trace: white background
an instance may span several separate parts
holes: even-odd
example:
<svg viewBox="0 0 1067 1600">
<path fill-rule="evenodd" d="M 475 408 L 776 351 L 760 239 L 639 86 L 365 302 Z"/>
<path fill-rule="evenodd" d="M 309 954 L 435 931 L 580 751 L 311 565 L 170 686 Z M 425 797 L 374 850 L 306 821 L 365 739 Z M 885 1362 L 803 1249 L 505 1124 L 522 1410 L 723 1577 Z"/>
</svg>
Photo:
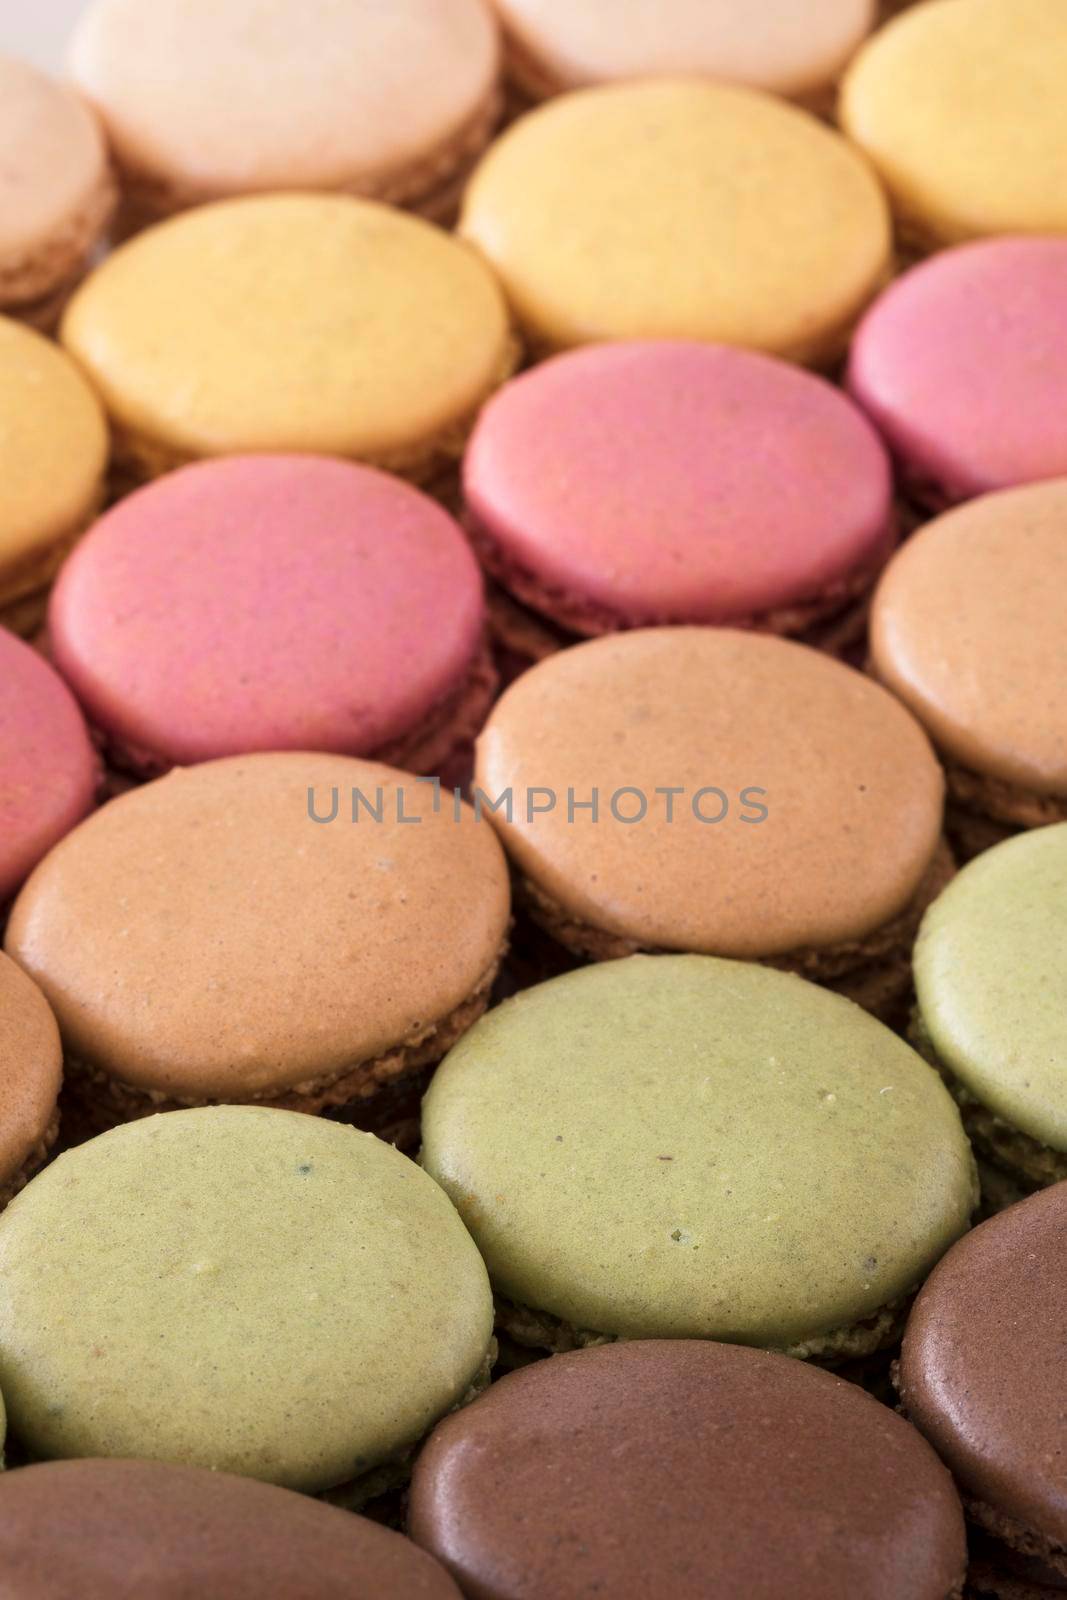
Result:
<svg viewBox="0 0 1067 1600">
<path fill-rule="evenodd" d="M 74 21 L 86 4 L 86 0 L 0 0 L 0 53 L 22 57 L 54 72 L 62 71 L 65 48 Z"/>
</svg>

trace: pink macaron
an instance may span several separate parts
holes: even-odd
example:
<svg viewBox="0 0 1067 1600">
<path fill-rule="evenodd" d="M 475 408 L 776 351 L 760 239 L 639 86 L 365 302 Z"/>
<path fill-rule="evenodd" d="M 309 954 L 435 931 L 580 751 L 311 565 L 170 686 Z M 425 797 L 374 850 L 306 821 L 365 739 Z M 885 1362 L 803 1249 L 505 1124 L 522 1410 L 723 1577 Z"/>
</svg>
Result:
<svg viewBox="0 0 1067 1600">
<path fill-rule="evenodd" d="M 862 605 L 895 540 L 889 457 L 872 427 L 852 403 L 824 380 L 771 358 L 729 347 L 683 342 L 643 342 L 593 346 L 555 358 L 508 384 L 485 408 L 465 457 L 464 486 L 468 530 L 485 567 L 500 587 L 492 608 L 496 634 L 515 655 L 536 659 L 570 638 L 665 623 L 749 626 L 841 649 L 862 629 Z"/>
<path fill-rule="evenodd" d="M 847 386 L 883 434 L 898 461 L 905 489 L 920 504 L 938 510 L 988 492 L 1067 475 L 1067 238 L 1019 237 L 982 241 L 944 252 L 907 272 L 882 295 L 861 323 L 852 347 Z"/>
<path fill-rule="evenodd" d="M 440 506 L 404 483 L 368 468 L 309 455 L 223 459 L 182 469 L 124 499 L 99 521 L 68 560 L 53 593 L 49 614 L 50 646 L 57 666 L 81 702 L 112 764 L 141 777 L 227 755 L 296 749 L 374 757 L 391 765 L 436 775 L 478 732 L 496 687 L 485 644 L 485 608 L 481 573 L 459 526 Z"/>
<path fill-rule="evenodd" d="M 6 630 L 0 627 L 0 921 L 19 887 L 40 859 L 89 812 L 95 800 L 100 766 L 83 718 L 69 690 L 40 654 Z"/>
</svg>

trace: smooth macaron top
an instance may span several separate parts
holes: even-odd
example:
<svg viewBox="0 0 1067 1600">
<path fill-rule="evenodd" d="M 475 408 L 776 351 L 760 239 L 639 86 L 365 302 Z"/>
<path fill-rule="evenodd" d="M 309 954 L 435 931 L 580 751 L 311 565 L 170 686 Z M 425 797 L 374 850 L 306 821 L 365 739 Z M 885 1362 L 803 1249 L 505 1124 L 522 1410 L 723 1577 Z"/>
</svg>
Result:
<svg viewBox="0 0 1067 1600">
<path fill-rule="evenodd" d="M 484 0 L 344 0 L 306 0 L 296 9 L 285 0 L 158 0 L 147 7 L 134 0 L 94 0 L 76 28 L 69 59 L 75 79 L 104 117 L 119 162 L 131 177 L 156 186 L 161 201 L 182 204 L 247 192 L 292 188 L 345 189 L 386 197 L 432 187 L 434 164 L 491 99 L 497 79 L 499 47 L 492 15 Z"/>
<path fill-rule="evenodd" d="M 369 755 L 413 732 L 464 680 L 480 644 L 485 615 L 479 567 L 459 528 L 437 504 L 402 482 L 370 469 L 322 457 L 235 457 L 187 467 L 124 499 L 106 515 L 68 561 L 50 602 L 49 635 L 54 660 L 109 743 L 157 769 L 255 750 L 305 749 Z"/>
<path fill-rule="evenodd" d="M 863 159 L 834 132 L 801 110 L 754 91 L 686 77 L 588 89 L 551 102 L 514 125 L 483 158 L 466 192 L 461 230 L 497 267 L 518 319 L 536 346 L 558 349 L 613 338 L 696 338 L 746 346 L 802 361 L 825 361 L 837 356 L 850 326 L 889 269 L 889 215 L 882 191 Z"/>
<path fill-rule="evenodd" d="M 1067 67 L 1067 15 L 1059 0 L 932 0 L 895 19 L 864 46 L 845 77 L 839 113 L 846 132 L 870 156 L 887 186 L 902 227 L 911 239 L 931 248 L 989 235 L 1067 231 L 1067 193 L 1063 181 L 1063 149 L 1067 131 L 1067 107 L 1061 90 Z"/>
<path fill-rule="evenodd" d="M 863 939 L 901 913 L 913 899 L 937 849 L 942 824 L 943 776 L 922 730 L 893 698 L 859 673 L 805 646 L 767 636 L 725 629 L 664 627 L 586 642 L 550 658 L 517 680 L 497 703 L 478 742 L 476 782 L 492 802 L 513 797 L 491 817 L 517 867 L 573 919 L 646 946 L 759 959 Z"/>
<path fill-rule="evenodd" d="M 464 460 L 467 510 L 488 542 L 504 582 L 512 566 L 525 584 L 544 588 L 546 610 L 558 591 L 570 616 L 588 605 L 590 633 L 660 621 L 732 622 L 822 596 L 845 576 L 884 557 L 890 543 L 891 479 L 887 454 L 868 422 L 830 385 L 795 368 L 745 351 L 702 344 L 641 342 L 592 347 L 558 357 L 506 385 L 483 411 Z"/>
<path fill-rule="evenodd" d="M 178 771 L 111 802 L 64 842 L 35 873 L 13 908 L 5 948 L 35 977 L 54 1007 L 70 1055 L 133 1086 L 175 1098 L 248 1098 L 331 1077 L 406 1044 L 421 1042 L 474 992 L 494 967 L 506 934 L 510 906 L 506 863 L 490 827 L 464 806 L 457 822 L 450 797 L 439 799 L 430 786 L 380 765 L 335 756 L 280 753 L 234 758 Z"/>
<path fill-rule="evenodd" d="M 12 320 L 0 317 L 0 601 L 9 578 L 32 577 L 35 564 L 48 557 L 59 542 L 79 532 L 101 500 L 109 447 L 107 427 L 101 406 L 74 363 L 48 339 Z"/>
<path fill-rule="evenodd" d="M 968 864 L 926 914 L 914 955 L 915 980 L 923 1023 L 939 1057 L 967 1089 L 1010 1124 L 1056 1150 L 1067 1151 L 1067 1028 L 1064 1021 L 1064 997 L 1067 992 L 1067 823 L 1024 833 L 995 847 Z"/>
<path fill-rule="evenodd" d="M 507 1376 L 476 1406 L 441 1423 L 421 1455 L 413 1479 L 410 1521 L 413 1538 L 448 1564 L 467 1594 L 480 1600 L 522 1600 L 534 1594 L 576 1600 L 601 1592 L 622 1600 L 669 1594 L 673 1600 L 705 1600 L 710 1594 L 779 1600 L 785 1573 L 793 1600 L 944 1600 L 957 1589 L 966 1559 L 962 1512 L 948 1474 L 913 1429 L 850 1382 L 771 1353 L 699 1342 L 636 1341 L 561 1356 Z"/>
<path fill-rule="evenodd" d="M 992 491 L 1067 474 L 1067 239 L 1016 238 L 981 241 L 939 254 L 900 278 L 869 310 L 853 340 L 848 379 L 852 394 L 877 424 L 916 490 L 939 503 L 959 501 Z"/>
<path fill-rule="evenodd" d="M 694 73 L 800 98 L 818 93 L 831 83 L 873 25 L 877 10 L 872 0 L 761 0 L 757 23 L 731 0 L 675 0 L 665 9 L 661 0 L 630 0 L 621 8 L 616 0 L 495 0 L 515 54 L 517 77 L 561 90 L 617 79 Z"/>
<path fill-rule="evenodd" d="M 98 762 L 76 701 L 58 675 L 36 651 L 0 627 L 0 908 L 8 901 L 43 855 L 79 822 L 93 805 L 98 781 Z"/>
<path fill-rule="evenodd" d="M 408 1541 L 378 1523 L 294 1493 L 246 1478 L 147 1461 L 93 1459 L 36 1464 L 0 1477 L 0 1556 L 9 1600 L 59 1600 L 76 1593 L 80 1600 L 192 1600 L 193 1596 L 225 1596 L 230 1600 L 372 1600 L 459 1600 L 459 1592 L 443 1568 Z"/>
<path fill-rule="evenodd" d="M 192 456 L 294 450 L 354 457 L 416 473 L 457 447 L 455 436 L 509 369 L 511 346 L 504 300 L 490 272 L 474 253 L 426 222 L 377 204 L 341 196 L 287 194 L 218 202 L 161 223 L 125 244 L 94 272 L 72 300 L 61 327 L 64 343 L 86 369 L 124 437 L 171 464 Z"/>
<path fill-rule="evenodd" d="M 1001 492 L 964 505 L 926 525 L 892 560 L 875 593 L 871 618 L 871 653 L 876 674 L 918 717 L 943 753 L 965 769 L 1044 795 L 1067 796 L 1067 638 L 1062 599 L 1067 587 L 1067 481 L 1055 481 Z"/>
<path fill-rule="evenodd" d="M 16 1177 L 47 1132 L 52 1121 L 61 1084 L 62 1054 L 58 1028 L 50 1009 L 39 989 L 9 958 L 0 953 L 0 1188 Z"/>
<path fill-rule="evenodd" d="M 911 1292 L 966 1225 L 974 1200 L 972 1159 L 956 1108 L 935 1074 L 907 1045 L 855 1005 L 798 978 L 756 966 L 689 956 L 605 962 L 527 990 L 485 1016 L 445 1058 L 424 1101 L 422 1163 L 450 1194 L 483 1254 L 496 1290 L 518 1305 L 548 1312 L 577 1329 L 626 1337 L 699 1337 L 791 1348 L 850 1327 Z"/>
<path fill-rule="evenodd" d="M 899 1372 L 903 1407 L 952 1470 L 964 1495 L 1020 1522 L 1061 1549 L 1067 1541 L 1067 1496 L 1064 1485 L 1063 1331 L 1067 1316 L 1067 1184 L 1060 1183 L 1008 1208 L 961 1240 L 937 1267 L 918 1297 L 906 1330 Z"/>
<path fill-rule="evenodd" d="M 492 1302 L 484 1265 L 449 1201 L 418 1167 L 375 1136 L 295 1112 L 226 1106 L 168 1113 L 120 1127 L 57 1158 L 0 1217 L 0 1249 L 4 1286 L 0 1317 L 0 1377 L 12 1429 L 35 1457 L 142 1457 L 233 1472 L 313 1492 L 350 1482 L 412 1444 L 465 1393 L 483 1364 L 492 1334 Z"/>
</svg>

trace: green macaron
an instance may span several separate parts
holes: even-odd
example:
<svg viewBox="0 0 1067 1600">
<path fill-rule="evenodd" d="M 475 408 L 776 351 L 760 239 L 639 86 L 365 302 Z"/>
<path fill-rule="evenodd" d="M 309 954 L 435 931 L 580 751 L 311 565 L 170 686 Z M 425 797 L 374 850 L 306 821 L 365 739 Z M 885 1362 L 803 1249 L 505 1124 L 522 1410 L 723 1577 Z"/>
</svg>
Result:
<svg viewBox="0 0 1067 1600">
<path fill-rule="evenodd" d="M 615 1338 L 706 1338 L 759 1345 L 828 1361 L 867 1354 L 893 1343 L 909 1298 L 944 1251 L 965 1231 L 976 1197 L 973 1159 L 957 1111 L 939 1078 L 905 1043 L 852 1003 L 793 976 L 759 966 L 699 956 L 637 957 L 573 972 L 516 996 L 481 1020 L 445 1059 L 424 1102 L 422 1163 L 453 1199 L 488 1264 L 503 1329 L 520 1342 L 559 1349 Z"/>
</svg>

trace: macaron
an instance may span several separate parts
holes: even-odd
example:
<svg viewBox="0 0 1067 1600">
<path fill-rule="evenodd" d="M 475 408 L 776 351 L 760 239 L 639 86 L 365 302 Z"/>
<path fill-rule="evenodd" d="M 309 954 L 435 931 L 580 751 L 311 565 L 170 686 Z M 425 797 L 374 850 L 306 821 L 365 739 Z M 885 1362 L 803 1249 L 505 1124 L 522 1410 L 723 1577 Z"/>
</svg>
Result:
<svg viewBox="0 0 1067 1600">
<path fill-rule="evenodd" d="M 64 568 L 48 614 L 51 657 L 81 701 L 113 765 L 143 777 L 229 754 L 290 749 L 365 755 L 399 767 L 436 774 L 474 740 L 492 701 L 496 679 L 487 653 L 484 591 L 477 563 L 460 528 L 437 503 L 397 479 L 353 464 L 308 456 L 257 456 L 196 463 L 124 498 L 98 523 Z"/>
<path fill-rule="evenodd" d="M 667 11 L 655 0 L 636 0 L 622 13 L 608 0 L 494 0 L 505 29 L 509 70 L 520 89 L 537 100 L 560 92 L 618 80 L 689 74 L 737 83 L 809 102 L 820 102 L 876 21 L 876 0 L 763 0 L 757 25 L 729 0 L 676 0 Z"/>
<path fill-rule="evenodd" d="M 852 345 L 848 381 L 853 398 L 863 407 L 892 449 L 909 497 L 935 511 L 989 492 L 1067 475 L 1067 249 L 1067 239 L 1016 238 L 981 241 L 943 252 L 905 274 L 881 297 L 863 319 Z"/>
<path fill-rule="evenodd" d="M 529 344 L 539 353 L 607 340 L 688 338 L 739 345 L 810 364 L 830 364 L 842 353 L 855 321 L 890 270 L 891 236 L 886 198 L 864 158 L 835 132 L 805 112 L 757 91 L 688 77 L 597 87 L 555 99 L 512 126 L 482 159 L 465 193 L 460 230 L 496 268 Z"/>
<path fill-rule="evenodd" d="M 1008 839 L 969 864 L 926 913 L 913 958 L 917 999 L 913 1038 L 942 1072 L 959 1103 L 971 1141 L 979 1154 L 1023 1193 L 1067 1178 L 1067 1036 L 1062 999 L 1067 991 L 1067 823 Z"/>
<path fill-rule="evenodd" d="M 70 72 L 104 120 L 128 193 L 141 210 L 157 216 L 200 203 L 252 192 L 291 190 L 339 191 L 428 210 L 442 206 L 493 132 L 500 110 L 500 48 L 494 19 L 486 0 L 391 0 L 384 6 L 377 0 L 306 0 L 297 8 L 266 0 L 157 0 L 148 8 L 136 0 L 93 0 L 78 21 L 69 53 Z"/>
<path fill-rule="evenodd" d="M 39 983 L 56 1012 L 64 1042 L 69 1097 L 93 1128 L 190 1104 L 250 1102 L 349 1116 L 384 1132 L 396 1123 L 403 1095 L 418 1091 L 422 1071 L 437 1061 L 485 1007 L 508 932 L 508 870 L 492 829 L 457 800 L 390 768 L 337 756 L 274 752 L 184 768 L 113 800 L 53 851 L 21 892 L 8 923 L 5 948 Z"/>
<path fill-rule="evenodd" d="M 948 1246 L 965 1230 L 977 1197 L 971 1152 L 952 1098 L 916 1052 L 858 1007 L 799 979 L 755 965 L 691 956 L 638 957 L 563 975 L 506 1001 L 476 1025 L 440 1066 L 424 1102 L 422 1164 L 454 1200 L 485 1260 L 497 1298 L 498 1325 L 516 1342 L 557 1351 L 617 1339 L 709 1339 L 762 1346 L 831 1364 L 894 1344 L 910 1298 Z"/>
<path fill-rule="evenodd" d="M 1067 109 L 1060 89 L 1067 69 L 1067 16 L 1059 0 L 929 0 L 893 20 L 862 48 L 844 77 L 838 116 L 847 135 L 869 156 L 888 188 L 901 236 L 913 248 L 932 250 L 988 235 L 1067 233 L 1067 195 L 1063 182 L 1063 148 L 1067 133 Z"/>
<path fill-rule="evenodd" d="M 1067 638 L 1061 601 L 1067 579 L 1067 481 L 1060 480 L 1006 491 L 971 502 L 926 525 L 892 560 L 876 591 L 871 610 L 870 645 L 874 672 L 924 725 L 946 764 L 952 832 L 965 856 L 1016 830 L 1067 820 Z"/>
<path fill-rule="evenodd" d="M 24 61 L 0 55 L 0 147 L 4 152 L 4 168 L 0 183 L 0 311 L 46 328 L 54 325 L 66 296 L 82 273 L 111 220 L 116 194 L 103 133 L 91 109 L 73 92 Z"/>
<path fill-rule="evenodd" d="M 96 798 L 100 768 L 83 717 L 70 691 L 41 655 L 0 627 L 0 927 L 14 895 L 41 858 L 89 812 Z"/>
<path fill-rule="evenodd" d="M 834 1376 L 766 1352 L 693 1341 L 635 1342 L 564 1355 L 505 1377 L 477 1405 L 439 1424 L 418 1461 L 413 1480 L 409 1525 L 416 1541 L 448 1565 L 467 1594 L 483 1600 L 519 1600 L 535 1594 L 574 1600 L 599 1592 L 627 1600 L 662 1594 L 677 1600 L 704 1600 L 713 1595 L 779 1600 L 785 1583 L 795 1600 L 939 1600 L 958 1593 L 966 1558 L 963 1517 L 950 1477 L 915 1430 L 858 1388 Z"/>
<path fill-rule="evenodd" d="M 863 416 L 830 384 L 784 363 L 725 346 L 680 342 L 639 342 L 586 347 L 546 362 L 503 387 L 483 410 L 464 460 L 464 489 L 468 527 L 484 566 L 508 595 L 504 608 L 493 608 L 497 635 L 520 655 L 524 637 L 508 627 L 512 602 L 530 609 L 564 641 L 662 622 L 751 626 L 839 646 L 863 631 L 866 595 L 895 542 L 891 471 L 886 451 Z"/>
<path fill-rule="evenodd" d="M 28 635 L 41 625 L 48 588 L 66 553 L 90 523 L 103 501 L 109 450 L 108 430 L 102 407 L 74 364 L 46 338 L 12 320 L 0 316 L 0 626 Z"/>
<path fill-rule="evenodd" d="M 280 1600 L 460 1600 L 460 1592 L 443 1568 L 409 1541 L 377 1523 L 283 1489 L 226 1474 L 143 1461 L 97 1460 L 39 1463 L 8 1474 L 0 1482 L 0 1554 L 9 1600 L 60 1600 L 75 1593 L 83 1600 L 189 1600 L 193 1596 L 226 1596 L 228 1600 L 261 1600 L 265 1594 Z"/>
<path fill-rule="evenodd" d="M 25 1189 L 0 1217 L 3 1302 L 0 1306 L 0 1373 L 11 1432 L 33 1458 L 141 1458 L 234 1473 L 310 1493 L 336 1491 L 355 1508 L 407 1473 L 412 1448 L 440 1417 L 488 1382 L 493 1307 L 484 1265 L 454 1209 L 437 1186 L 408 1159 L 370 1134 L 292 1113 L 251 1106 L 223 1106 L 157 1116 L 112 1131 L 61 1156 Z"/>
<path fill-rule="evenodd" d="M 42 1165 L 57 1137 L 59 1120 L 57 1106 L 62 1074 L 62 1052 L 56 1020 L 38 987 L 8 958 L 0 953 L 0 1206 L 6 1205 Z"/>
<path fill-rule="evenodd" d="M 725 628 L 644 629 L 587 642 L 543 661 L 515 682 L 496 704 L 477 745 L 475 802 L 498 831 L 513 862 L 521 901 L 555 940 L 577 955 L 601 961 L 638 952 L 680 951 L 765 961 L 831 984 L 887 1017 L 910 992 L 910 949 L 923 911 L 954 870 L 942 839 L 943 778 L 928 741 L 914 719 L 878 685 L 828 656 L 787 640 Z"/>
<path fill-rule="evenodd" d="M 987 1537 L 976 1541 L 970 1592 L 1003 1600 L 1050 1600 L 1067 1586 L 1067 1519 L 1063 1492 L 1064 1416 L 1062 1400 L 1063 1327 L 1067 1314 L 1067 1185 L 1058 1184 L 982 1224 L 950 1251 L 923 1288 L 909 1320 L 900 1367 L 901 1403 L 955 1476 L 972 1526 Z"/>
<path fill-rule="evenodd" d="M 74 297 L 62 322 L 61 336 L 102 396 L 114 426 L 117 460 L 133 477 L 149 478 L 204 456 L 268 452 L 319 453 L 360 460 L 424 482 L 457 461 L 475 414 L 510 371 L 516 357 L 503 296 L 490 271 L 477 255 L 428 223 L 376 203 L 340 196 L 286 194 L 218 202 L 171 219 L 129 241 L 98 267 Z"/>
</svg>

